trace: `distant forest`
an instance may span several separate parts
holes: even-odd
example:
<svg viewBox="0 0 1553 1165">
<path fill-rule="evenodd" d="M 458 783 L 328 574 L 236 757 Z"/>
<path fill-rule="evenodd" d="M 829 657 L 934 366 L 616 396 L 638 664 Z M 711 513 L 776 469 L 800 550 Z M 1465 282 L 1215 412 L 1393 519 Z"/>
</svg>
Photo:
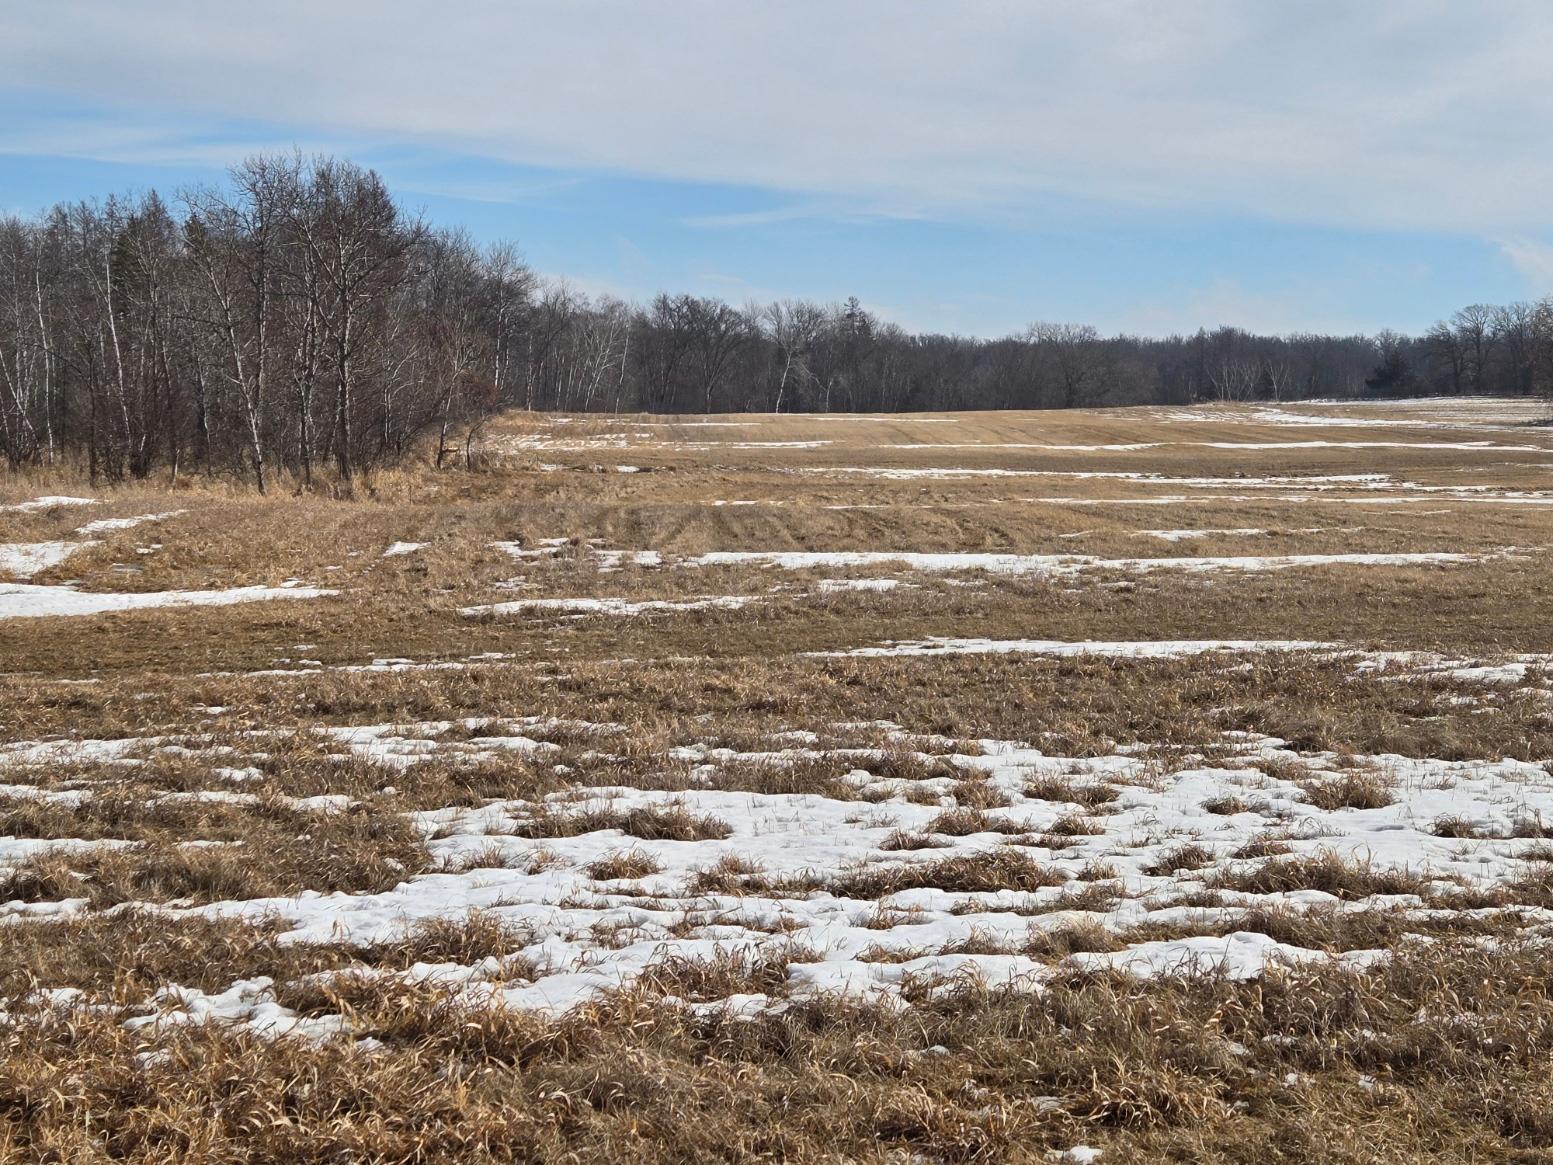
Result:
<svg viewBox="0 0 1553 1165">
<path fill-rule="evenodd" d="M 854 298 L 840 305 L 796 300 L 735 305 L 714 298 L 663 294 L 644 304 L 586 295 L 536 276 L 510 243 L 479 247 L 461 230 L 436 228 L 402 210 L 376 173 L 336 159 L 292 155 L 249 158 L 221 186 L 60 205 L 37 218 L 0 217 L 0 457 L 13 469 L 74 457 L 99 481 L 143 477 L 158 469 L 240 472 L 264 490 L 278 472 L 307 487 L 321 471 L 337 486 L 430 436 L 438 463 L 465 455 L 482 419 L 498 409 L 673 412 L 878 411 L 1050 408 L 1432 394 L 1533 394 L 1553 387 L 1553 301 L 1467 307 L 1420 335 L 1257 335 L 1229 326 L 1161 339 L 1103 335 L 1088 325 L 1042 322 L 1000 340 L 910 332 L 877 318 Z"/>
</svg>

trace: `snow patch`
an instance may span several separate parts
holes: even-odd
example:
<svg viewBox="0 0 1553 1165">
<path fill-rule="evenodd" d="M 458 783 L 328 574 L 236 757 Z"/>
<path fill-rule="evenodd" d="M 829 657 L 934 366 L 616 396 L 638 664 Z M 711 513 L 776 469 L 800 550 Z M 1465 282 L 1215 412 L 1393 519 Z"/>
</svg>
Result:
<svg viewBox="0 0 1553 1165">
<path fill-rule="evenodd" d="M 1307 651 L 1331 649 L 1339 645 L 1317 641 L 1279 640 L 1124 641 L 1064 641 L 934 637 L 922 640 L 812 654 L 827 657 L 867 657 L 984 654 L 1028 654 L 1063 657 L 1088 656 L 1131 658 L 1176 658 L 1218 652 L 1235 653 L 1254 652 Z"/>
<path fill-rule="evenodd" d="M 118 531 L 135 527 L 145 523 L 161 521 L 182 515 L 189 511 L 182 509 L 121 518 L 110 518 L 91 521 L 77 528 L 75 534 L 88 535 Z"/>
<path fill-rule="evenodd" d="M 8 574 L 21 578 L 27 578 L 64 561 L 79 550 L 100 545 L 96 542 L 73 542 L 51 541 L 35 543 L 0 543 L 0 575 Z"/>
<path fill-rule="evenodd" d="M 44 586 L 17 584 L 0 584 L 0 619 L 90 615 L 133 610 L 189 606 L 219 606 L 280 599 L 307 599 L 336 595 L 336 590 L 306 586 L 248 586 L 227 589 L 130 593 L 80 591 L 71 586 Z"/>
<path fill-rule="evenodd" d="M 492 615 L 558 613 L 579 616 L 593 615 L 630 616 L 669 612 L 716 609 L 734 610 L 762 600 L 757 596 L 707 596 L 686 600 L 632 600 L 621 598 L 557 598 L 521 600 L 462 608 L 460 613 L 468 618 Z"/>
<path fill-rule="evenodd" d="M 27 501 L 0 506 L 0 512 L 29 512 L 40 511 L 58 507 L 90 505 L 98 504 L 97 499 L 67 496 L 43 496 Z"/>
</svg>

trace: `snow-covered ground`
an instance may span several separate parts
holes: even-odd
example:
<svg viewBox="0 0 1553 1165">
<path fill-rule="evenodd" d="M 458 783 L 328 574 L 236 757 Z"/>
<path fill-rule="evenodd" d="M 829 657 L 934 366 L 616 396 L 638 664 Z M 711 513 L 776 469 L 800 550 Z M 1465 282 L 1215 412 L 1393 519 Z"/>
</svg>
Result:
<svg viewBox="0 0 1553 1165">
<path fill-rule="evenodd" d="M 17 513 L 40 512 L 56 508 L 92 505 L 98 504 L 96 499 L 83 497 L 63 495 L 47 495 L 16 503 L 0 504 L 0 512 L 13 512 Z"/>
<path fill-rule="evenodd" d="M 87 591 L 70 584 L 42 585 L 0 581 L 0 620 L 77 616 L 147 609 L 198 606 L 221 606 L 276 599 L 317 598 L 337 594 L 337 590 L 305 585 L 299 580 L 290 580 L 278 586 L 242 586 L 227 588 L 129 592 Z M 75 541 L 57 540 L 26 543 L 0 543 L 0 578 L 26 579 L 69 560 L 75 554 L 102 544 L 89 536 L 115 533 L 149 523 L 162 522 L 188 512 L 184 508 L 124 517 L 91 520 L 74 529 Z M 68 496 L 45 496 L 0 507 L 0 512 L 35 513 L 66 507 L 98 505 L 97 499 Z M 157 547 L 141 547 L 140 554 Z"/>
<path fill-rule="evenodd" d="M 1130 658 L 1176 658 L 1220 652 L 1234 653 L 1335 650 L 1340 645 L 1315 641 L 1273 640 L 1115 641 L 996 640 L 983 638 L 959 638 L 939 637 L 916 641 L 907 641 L 822 654 L 858 657 L 981 654 L 1025 654 L 1049 656 L 1084 656 Z"/>
<path fill-rule="evenodd" d="M 1209 970 L 1244 978 L 1274 964 L 1329 959 L 1358 964 L 1386 957 L 1383 948 L 1331 953 L 1277 940 L 1258 929 L 1259 911 L 1384 913 L 1405 923 L 1484 913 L 1479 894 L 1504 893 L 1545 850 L 1543 821 L 1553 826 L 1553 776 L 1546 766 L 1505 759 L 1457 761 L 1296 751 L 1277 738 L 1232 732 L 1212 762 L 1178 757 L 1168 765 L 1143 745 L 1085 757 L 1052 755 L 1026 741 L 922 736 L 883 722 L 772 734 L 767 747 L 743 751 L 704 741 L 669 746 L 659 758 L 664 788 L 580 783 L 538 800 L 495 800 L 410 813 L 440 868 L 377 894 L 325 894 L 161 908 L 169 912 L 283 921 L 288 943 L 389 942 L 419 923 L 485 912 L 532 935 L 506 959 L 416 965 L 406 972 L 350 971 L 435 981 L 466 996 L 559 1014 L 673 959 L 734 960 L 785 967 L 782 986 L 698 1003 L 749 1012 L 813 994 L 844 993 L 884 1000 L 964 978 L 1034 990 L 1055 970 L 1110 967 L 1141 977 Z M 322 741 L 395 772 L 436 759 L 471 764 L 508 754 L 564 768 L 569 754 L 548 738 L 560 729 L 601 758 L 630 738 L 625 726 L 534 717 L 318 729 Z M 133 766 L 162 749 L 209 764 L 212 791 L 177 796 L 249 797 L 243 748 L 186 737 L 17 743 L 0 748 L 4 793 L 81 800 L 93 790 L 32 788 L 37 774 L 77 762 Z M 169 985 L 142 1022 L 236 1021 L 269 1033 L 329 1034 L 339 1029 L 337 1018 L 294 1015 L 274 1001 L 271 982 L 255 976 L 209 994 Z M 1320 643 L 1208 642 L 1081 643 L 935 641 L 922 650 L 1020 651 L 1138 657 L 1328 648 Z M 1487 687 L 1532 683 L 1540 656 L 1494 666 L 1397 653 L 1354 657 L 1356 670 L 1421 671 Z M 1256 872 L 1305 861 L 1341 861 L 1369 874 L 1396 874 L 1406 881 L 1355 897 L 1301 885 L 1259 887 Z M 754 792 L 720 787 L 724 772 L 832 764 L 840 782 L 831 794 Z M 1108 948 L 1053 957 L 1049 940 L 1081 926 L 1112 935 Z M 6 905 L 12 920 L 85 910 L 84 899 Z M 656 814 L 694 823 L 671 840 L 631 823 Z M 40 842 L 0 840 L 0 864 L 34 857 Z M 340 812 L 345 797 L 289 800 L 313 813 Z M 1518 911 L 1525 926 L 1553 926 L 1553 913 L 1530 907 Z M 1320 795 L 1358 778 L 1368 791 L 1362 798 Z M 76 851 L 113 842 L 53 841 Z M 624 855 L 632 861 L 625 876 L 606 867 Z"/>
<path fill-rule="evenodd" d="M 656 550 L 615 550 L 590 547 L 581 549 L 595 558 L 601 570 L 614 570 L 624 566 L 693 568 L 747 566 L 787 570 L 870 569 L 885 567 L 924 572 L 980 572 L 1008 575 L 1069 575 L 1084 571 L 1114 571 L 1141 573 L 1162 569 L 1199 573 L 1219 571 L 1255 572 L 1326 566 L 1413 566 L 1463 564 L 1518 553 L 1513 547 L 1489 554 L 1442 551 L 1386 553 L 1346 553 L 1181 557 L 1110 558 L 1078 554 L 1020 554 L 996 552 L 827 551 L 746 550 L 710 552 L 673 557 Z M 554 557 L 562 551 L 558 546 L 527 548 L 500 542 L 497 547 L 520 559 Z M 1189 536 L 1192 532 L 1162 531 L 1166 534 Z"/>
<path fill-rule="evenodd" d="M 76 529 L 78 535 L 89 535 L 121 531 L 145 524 L 164 521 L 182 515 L 188 511 L 182 509 L 118 518 L 97 519 L 86 523 Z"/>
<path fill-rule="evenodd" d="M 36 543 L 0 543 L 0 575 L 8 574 L 20 578 L 26 578 L 63 562 L 79 550 L 96 545 L 92 542 L 74 542 L 52 541 Z"/>
<path fill-rule="evenodd" d="M 1175 429 L 1133 439 L 1101 422 L 1058 428 L 1051 441 L 957 439 L 987 430 L 973 418 L 891 418 L 936 426 L 918 464 L 877 464 L 845 443 L 872 419 L 534 421 L 535 431 L 492 437 L 495 450 L 529 456 L 548 450 L 602 454 L 582 486 L 553 476 L 554 496 L 481 501 L 479 521 L 378 526 L 337 589 L 288 584 L 128 593 L 0 582 L 0 620 L 370 593 L 380 578 L 402 603 L 425 581 L 425 618 L 441 619 L 447 657 L 436 641 L 313 650 L 334 626 L 291 633 L 230 686 L 281 694 L 223 722 L 222 698 L 201 694 L 199 729 L 0 743 L 0 796 L 88 806 L 114 779 L 176 757 L 183 785 L 156 798 L 191 798 L 319 815 L 350 809 L 350 795 L 404 817 L 433 859 L 429 871 L 377 891 L 142 905 L 168 915 L 269 920 L 287 943 L 360 945 L 393 942 L 422 922 L 466 919 L 474 910 L 515 927 L 523 939 L 503 955 L 402 970 L 351 969 L 442 984 L 452 994 L 560 1014 L 677 960 L 740 961 L 776 971 L 694 1004 L 746 1014 L 786 1007 L 793 999 L 847 995 L 905 1006 L 936 984 L 973 981 L 1039 991 L 1053 974 L 1107 967 L 1141 977 L 1213 970 L 1237 978 L 1274 965 L 1333 960 L 1358 966 L 1388 956 L 1291 940 L 1270 915 L 1384 916 L 1405 929 L 1448 926 L 1513 911 L 1528 931 L 1553 927 L 1553 913 L 1517 888 L 1528 871 L 1551 855 L 1553 774 L 1548 764 L 1488 755 L 1460 760 L 1294 748 L 1290 741 L 1239 731 L 1185 756 L 1170 740 L 1119 745 L 1073 726 L 1071 756 L 1046 739 L 967 739 L 918 732 L 888 722 L 827 722 L 850 712 L 845 682 L 873 671 L 1198 668 L 1233 693 L 1237 674 L 1308 665 L 1314 655 L 1344 682 L 1452 685 L 1447 707 L 1471 717 L 1499 702 L 1553 706 L 1549 657 L 1528 650 L 1486 658 L 1363 649 L 1286 618 L 1263 638 L 1259 626 L 1205 625 L 1184 639 L 1043 639 L 1039 611 L 1004 629 L 990 619 L 891 621 L 891 610 L 912 610 L 954 585 L 974 600 L 987 575 L 1062 579 L 1076 594 L 1103 572 L 1209 575 L 1228 589 L 1249 573 L 1335 568 L 1448 567 L 1472 587 L 1474 566 L 1512 573 L 1536 552 L 1537 507 L 1553 505 L 1543 431 L 1497 424 L 1462 405 L 1392 403 L 1371 421 L 1357 405 L 1224 406 L 1217 435 Z M 1001 502 L 1166 507 L 1121 546 L 1324 533 L 1286 513 L 1213 513 L 1210 506 L 1361 505 L 1419 517 L 1433 505 L 1522 507 L 1503 528 L 1456 544 L 1360 517 L 1377 540 L 1275 544 L 1287 553 L 1170 556 L 1005 553 L 986 548 L 1081 536 L 1001 511 L 1009 530 L 976 530 L 945 517 L 880 513 Z M 836 706 L 795 723 L 811 692 L 739 691 L 737 678 L 697 676 L 641 724 L 602 722 L 635 697 L 633 667 L 687 658 L 638 650 L 652 635 L 632 628 L 630 660 L 589 655 L 621 625 L 588 622 L 719 612 L 673 646 L 762 625 L 762 650 L 778 642 L 793 597 L 831 613 L 881 613 L 801 663 L 837 682 Z M 24 579 L 182 509 L 87 520 L 53 511 L 104 503 L 68 495 L 0 505 L 16 540 L 0 544 L 0 574 Z M 231 1019 L 266 1033 L 324 1036 L 345 1028 L 341 1017 L 289 1011 L 257 968 L 208 993 L 169 983 L 129 1022 L 136 1026 Z M 280 722 L 317 754 L 367 767 L 383 778 L 357 792 L 287 797 L 265 786 Z M 547 680 L 576 663 L 620 665 L 593 714 L 601 723 L 557 720 L 532 686 L 503 684 L 544 655 Z M 464 794 L 409 804 L 418 765 L 502 766 L 543 774 L 496 797 Z M 664 462 L 675 452 L 760 454 L 759 478 L 740 479 L 722 461 L 697 517 Z M 135 846 L 126 838 L 0 837 L 0 867 Z M 700 714 L 694 682 L 770 717 L 719 736 Z M 86 896 L 0 905 L 11 925 L 87 912 Z M 377 683 L 393 697 L 362 723 L 321 691 Z M 565 570 L 616 572 L 617 594 L 588 594 Z M 495 582 L 489 574 L 458 574 L 460 553 L 486 571 L 495 559 L 525 578 Z M 761 571 L 757 594 L 726 594 L 712 580 Z M 1012 478 L 1059 496 L 982 498 Z M 1103 599 L 1172 585 L 1163 574 L 1144 587 L 1101 579 Z M 1213 409 L 1163 410 L 1160 422 L 1219 423 Z M 773 426 L 851 421 L 795 436 Z M 231 673 L 203 669 L 194 679 L 218 689 Z M 47 678 L 54 684 L 112 682 L 98 675 Z M 1471 476 L 1494 457 L 1517 470 Z M 490 717 L 428 721 L 483 706 Z M 614 464 L 620 451 L 646 451 L 641 464 Z"/>
<path fill-rule="evenodd" d="M 88 592 L 66 585 L 52 586 L 0 583 L 0 620 L 85 615 L 155 608 L 198 606 L 221 606 L 268 600 L 318 598 L 338 593 L 332 589 L 298 585 L 236 587 L 220 590 L 196 590 L 149 592 Z"/>
</svg>

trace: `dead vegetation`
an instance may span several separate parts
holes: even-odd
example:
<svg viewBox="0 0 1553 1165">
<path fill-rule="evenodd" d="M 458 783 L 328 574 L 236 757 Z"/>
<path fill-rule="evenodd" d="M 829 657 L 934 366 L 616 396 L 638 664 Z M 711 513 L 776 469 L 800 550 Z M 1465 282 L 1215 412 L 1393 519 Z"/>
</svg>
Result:
<svg viewBox="0 0 1553 1165">
<path fill-rule="evenodd" d="M 1467 665 L 1553 649 L 1545 551 L 1446 566 L 1037 575 L 935 574 L 890 564 L 789 571 L 748 564 L 680 569 L 674 557 L 734 549 L 960 551 L 1143 557 L 1546 547 L 1548 509 L 1347 488 L 1260 487 L 1258 478 L 1372 472 L 1434 491 L 1553 489 L 1545 471 L 1476 450 L 1006 450 L 992 445 L 1134 443 L 1163 424 L 1120 413 L 849 422 L 761 418 L 774 438 L 831 442 L 811 449 L 733 450 L 685 429 L 682 448 L 574 450 L 455 473 L 386 475 L 351 502 L 242 496 L 209 483 L 111 491 L 90 518 L 188 509 L 153 526 L 113 533 L 37 580 L 126 592 L 303 580 L 343 590 L 337 599 L 0 623 L 0 835 L 26 845 L 0 876 L 13 921 L 0 929 L 0 1159 L 76 1161 L 1038 1161 L 1085 1143 L 1111 1161 L 1314 1162 L 1553 1161 L 1545 1062 L 1553 1047 L 1553 988 L 1527 910 L 1553 907 L 1553 852 L 1535 802 L 1428 811 L 1417 829 L 1450 873 L 1328 849 L 1326 817 L 1401 810 L 1413 791 L 1380 757 L 1546 764 L 1553 750 L 1546 670 L 1534 661 L 1498 680 L 1326 652 L 1149 657 L 1013 654 L 852 657 L 827 653 L 937 637 L 1046 640 L 1319 639 L 1365 649 L 1438 651 Z M 362 896 L 460 872 L 503 893 L 371 938 L 295 942 L 285 910 L 304 892 Z M 1126 977 L 1081 961 L 1147 943 L 1224 939 L 1250 931 L 1315 959 L 1251 976 Z M 848 828 L 875 830 L 859 859 L 744 853 L 736 800 L 693 806 L 699 792 L 783 798 L 783 820 L 805 825 L 818 802 L 843 804 Z M 657 952 L 641 977 L 558 1018 L 486 1004 L 481 993 L 525 990 L 553 971 L 544 942 L 585 950 L 576 971 L 646 948 Z M 262 999 L 341 1030 L 338 1039 L 276 1039 L 236 1023 L 122 1025 L 173 1010 L 168 985 L 215 993 L 263 977 Z M 745 608 L 623 617 L 470 619 L 461 608 L 516 598 L 670 600 L 717 594 L 759 599 Z M 804 917 L 866 933 L 863 962 L 897 993 L 889 1004 L 801 988 L 830 958 Z M 1221 487 L 1105 477 L 875 477 L 833 471 L 951 468 L 1223 478 Z M 85 516 L 63 508 L 0 515 L 0 542 L 68 539 Z M 1207 813 L 1186 830 L 1126 816 L 1152 794 Z M 1021 958 L 1040 971 L 1039 991 L 987 986 L 979 972 Z M 391 764 L 334 730 L 366 726 L 406 743 Z M 1184 418 L 1170 430 L 1198 441 L 1244 438 L 1246 426 Z M 46 739 L 111 743 L 29 760 L 2 750 Z M 667 565 L 609 564 L 592 548 L 661 550 Z M 987 774 L 1013 748 L 1044 753 L 1036 769 Z M 588 925 L 564 934 L 543 920 L 575 906 Z M 877 579 L 894 589 L 826 590 L 822 581 Z M 959 970 L 888 978 L 916 959 Z M 1204 532 L 1181 544 L 1148 533 L 1162 525 Z M 778 1004 L 724 1012 L 723 999 Z M 401 539 L 428 545 L 384 559 Z"/>
<path fill-rule="evenodd" d="M 637 806 L 626 809 L 604 808 L 575 810 L 545 805 L 538 812 L 513 827 L 512 835 L 529 838 L 550 838 L 567 837 L 609 829 L 616 829 L 630 836 L 649 841 L 664 840 L 689 841 L 715 840 L 728 837 L 731 831 L 727 823 L 710 816 L 696 814 L 681 803 L 664 806 Z"/>
<path fill-rule="evenodd" d="M 639 850 L 613 852 L 586 867 L 590 877 L 601 880 L 638 879 L 659 872 L 663 867 L 653 856 Z"/>
<path fill-rule="evenodd" d="M 5 1152 L 20 1159 L 238 1160 L 525 1161 L 565 1155 L 580 1161 L 786 1158 L 885 1162 L 901 1152 L 959 1161 L 1037 1162 L 1080 1142 L 1118 1160 L 1333 1161 L 1535 1160 L 1553 1144 L 1540 1114 L 1546 1095 L 1541 1064 L 1553 1050 L 1553 994 L 1540 950 L 1512 944 L 1492 951 L 1460 944 L 1400 956 L 1366 971 L 1333 968 L 1283 972 L 1246 984 L 1208 977 L 1157 983 L 1081 974 L 1055 979 L 1041 996 L 963 988 L 923 997 L 908 1014 L 828 1000 L 799 1004 L 781 1013 L 740 1020 L 663 1005 L 660 996 L 716 994 L 730 970 L 760 983 L 760 965 L 664 966 L 655 985 L 560 1022 L 509 1011 L 468 1010 L 431 987 L 383 987 L 348 1015 L 353 1035 L 371 1034 L 389 1054 L 357 1050 L 347 1042 L 268 1041 L 205 1026 L 168 1031 L 163 1055 L 142 1059 L 140 1040 L 107 1017 L 45 1010 L 7 1028 Z M 1100 936 L 1072 930 L 1048 937 L 1050 953 L 1091 948 Z"/>
<path fill-rule="evenodd" d="M 338 811 L 313 813 L 251 811 L 219 814 L 232 838 L 208 841 L 194 836 L 178 841 L 164 833 L 123 846 L 51 849 L 6 870 L 0 894 L 22 903 L 84 898 L 94 909 L 135 902 L 209 902 L 285 897 L 308 891 L 372 892 L 387 889 L 429 867 L 429 855 L 403 815 L 379 806 L 354 805 Z"/>
<path fill-rule="evenodd" d="M 1223 870 L 1209 882 L 1213 887 L 1257 894 L 1280 893 L 1301 890 L 1317 890 L 1345 900 L 1358 900 L 1381 894 L 1424 894 L 1430 887 L 1429 879 L 1408 870 L 1376 865 L 1365 859 L 1347 859 L 1330 850 L 1322 850 L 1309 855 L 1271 859 L 1253 867 Z"/>
<path fill-rule="evenodd" d="M 1394 798 L 1389 783 L 1382 774 L 1372 770 L 1345 769 L 1337 775 L 1327 774 L 1302 781 L 1301 787 L 1308 802 L 1326 811 L 1348 808 L 1357 809 L 1377 809 L 1392 804 Z"/>
<path fill-rule="evenodd" d="M 902 865 L 869 865 L 824 883 L 824 888 L 837 895 L 858 898 L 880 898 L 900 891 L 928 887 L 954 893 L 1011 890 L 1029 891 L 1062 884 L 1069 879 L 1060 869 L 1043 864 L 1015 849 L 999 848 L 970 855 L 920 861 Z"/>
</svg>

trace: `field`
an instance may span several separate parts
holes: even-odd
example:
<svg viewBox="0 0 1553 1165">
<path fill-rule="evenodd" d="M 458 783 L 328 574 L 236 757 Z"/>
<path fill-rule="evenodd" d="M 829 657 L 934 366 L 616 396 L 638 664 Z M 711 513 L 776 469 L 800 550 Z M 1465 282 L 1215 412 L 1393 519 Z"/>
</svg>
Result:
<svg viewBox="0 0 1553 1165">
<path fill-rule="evenodd" d="M 1541 404 L 1488 399 L 936 415 L 497 418 L 458 468 L 387 470 L 353 501 L 253 492 L 198 478 L 97 490 L 64 473 L 0 480 L 0 1039 L 0 1159 L 70 1161 L 1553 1162 L 1553 566 L 1553 435 Z"/>
</svg>

